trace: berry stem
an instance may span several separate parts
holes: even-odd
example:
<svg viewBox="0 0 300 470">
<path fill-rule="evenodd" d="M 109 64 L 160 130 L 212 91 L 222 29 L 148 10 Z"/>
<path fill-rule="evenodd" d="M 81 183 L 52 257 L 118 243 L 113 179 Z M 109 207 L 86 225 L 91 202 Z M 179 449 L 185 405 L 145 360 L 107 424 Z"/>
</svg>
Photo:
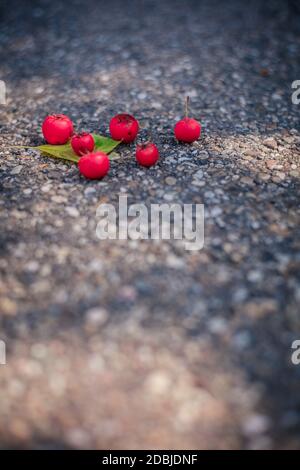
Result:
<svg viewBox="0 0 300 470">
<path fill-rule="evenodd" d="M 189 117 L 188 116 L 188 112 L 190 99 L 189 96 L 186 96 L 185 105 L 185 118 Z"/>
</svg>

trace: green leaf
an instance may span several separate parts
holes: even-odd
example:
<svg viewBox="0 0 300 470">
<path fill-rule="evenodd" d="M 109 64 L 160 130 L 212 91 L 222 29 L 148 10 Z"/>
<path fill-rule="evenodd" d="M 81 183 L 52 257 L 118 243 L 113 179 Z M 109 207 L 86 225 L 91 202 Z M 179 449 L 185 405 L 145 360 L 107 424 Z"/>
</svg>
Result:
<svg viewBox="0 0 300 470">
<path fill-rule="evenodd" d="M 41 152 L 56 158 L 62 159 L 73 162 L 78 163 L 80 157 L 75 154 L 72 149 L 70 142 L 66 143 L 68 144 L 62 145 L 52 145 L 46 144 L 34 147 L 24 146 L 12 146 L 18 148 L 28 148 L 41 151 Z M 110 138 L 95 134 L 93 134 L 94 139 L 95 143 L 95 150 L 104 152 L 108 154 L 114 150 L 120 143 L 120 141 L 116 141 Z"/>
<path fill-rule="evenodd" d="M 40 150 L 41 152 L 56 158 L 62 159 L 78 163 L 80 157 L 75 154 L 72 149 L 69 143 L 65 145 L 42 145 L 32 148 L 35 149 Z"/>
<path fill-rule="evenodd" d="M 110 138 L 95 134 L 92 134 L 95 142 L 95 146 L 96 150 L 101 151 L 108 154 L 114 150 L 121 142 L 122 141 L 116 141 Z"/>
</svg>

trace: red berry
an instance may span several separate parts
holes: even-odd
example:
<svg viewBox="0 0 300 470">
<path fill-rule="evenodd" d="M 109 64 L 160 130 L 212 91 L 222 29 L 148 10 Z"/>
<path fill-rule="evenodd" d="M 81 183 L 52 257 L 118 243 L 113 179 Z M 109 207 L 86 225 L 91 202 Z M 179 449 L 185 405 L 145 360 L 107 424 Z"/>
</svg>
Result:
<svg viewBox="0 0 300 470">
<path fill-rule="evenodd" d="M 85 132 L 78 134 L 74 135 L 71 140 L 71 145 L 73 150 L 77 155 L 81 156 L 94 150 L 95 143 L 92 134 L 91 134 Z"/>
<path fill-rule="evenodd" d="M 99 152 L 90 153 L 85 155 L 81 157 L 78 163 L 80 173 L 84 175 L 87 179 L 100 179 L 104 177 L 109 171 L 110 163 L 108 156 L 104 152 L 98 151 Z"/>
<path fill-rule="evenodd" d="M 174 129 L 175 136 L 177 140 L 183 142 L 187 143 L 191 143 L 195 141 L 200 137 L 201 131 L 201 126 L 199 122 L 192 118 L 186 117 L 185 118 L 177 122 Z"/>
<path fill-rule="evenodd" d="M 157 147 L 154 143 L 148 142 L 149 143 L 142 144 L 137 146 L 136 151 L 136 159 L 139 164 L 143 166 L 149 167 L 155 164 L 159 158 L 159 152 Z"/>
<path fill-rule="evenodd" d="M 128 114 L 118 114 L 111 119 L 109 127 L 111 136 L 115 140 L 121 140 L 125 143 L 129 143 L 135 140 L 138 133 L 139 128 L 139 124 L 137 120 L 132 116 Z"/>
<path fill-rule="evenodd" d="M 50 144 L 56 145 L 57 144 L 65 144 L 70 138 L 73 133 L 73 124 L 69 117 L 65 115 L 61 114 L 55 115 L 50 115 L 46 117 L 44 121 L 42 126 L 42 130 L 45 140 Z"/>
</svg>

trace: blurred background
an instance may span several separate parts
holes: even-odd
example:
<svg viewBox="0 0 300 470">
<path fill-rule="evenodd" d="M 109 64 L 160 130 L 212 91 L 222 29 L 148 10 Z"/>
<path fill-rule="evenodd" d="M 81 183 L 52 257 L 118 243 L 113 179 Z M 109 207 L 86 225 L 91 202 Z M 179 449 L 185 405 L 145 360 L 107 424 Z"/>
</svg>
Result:
<svg viewBox="0 0 300 470">
<path fill-rule="evenodd" d="M 0 237 L 0 339 L 6 343 L 6 365 L 0 365 L 0 448 L 71 449 L 251 449 L 300 448 L 300 365 L 292 364 L 292 342 L 300 337 L 299 304 L 299 191 L 300 105 L 292 104 L 292 82 L 300 79 L 300 13 L 297 1 L 156 1 L 152 0 L 25 1 L 1 1 L 0 78 L 6 83 L 6 105 L 0 105 L 1 228 Z M 53 160 L 31 151 L 11 149 L 9 145 L 37 145 L 43 142 L 40 126 L 47 113 L 66 113 L 74 122 L 76 129 L 108 134 L 108 122 L 113 115 L 123 111 L 133 113 L 141 123 L 140 138 L 145 139 L 150 131 L 162 154 L 158 165 L 148 170 L 135 165 L 134 145 L 119 147 L 108 176 L 101 182 L 80 179 L 75 165 Z M 129 203 L 205 203 L 205 245 L 201 251 L 189 252 L 173 241 L 99 241 L 96 237 L 96 207 L 102 202 L 118 203 L 118 194 L 128 194 Z M 176 144 L 172 131 L 174 123 L 182 117 L 186 94 L 191 98 L 190 114 L 202 122 L 203 134 L 201 140 L 189 146 Z"/>
</svg>

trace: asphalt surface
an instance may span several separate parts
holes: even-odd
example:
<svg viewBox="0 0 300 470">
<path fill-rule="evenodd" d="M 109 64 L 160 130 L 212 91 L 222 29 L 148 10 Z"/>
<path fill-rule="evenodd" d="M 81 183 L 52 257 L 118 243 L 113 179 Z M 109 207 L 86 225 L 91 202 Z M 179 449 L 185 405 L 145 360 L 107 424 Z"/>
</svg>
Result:
<svg viewBox="0 0 300 470">
<path fill-rule="evenodd" d="M 291 363 L 292 342 L 300 338 L 299 301 L 299 186 L 300 106 L 291 102 L 291 83 L 300 78 L 299 10 L 296 2 L 115 1 L 60 2 L 4 1 L 1 7 L 1 28 L 0 77 L 7 86 L 7 104 L 0 109 L 1 183 L 0 337 L 7 345 L 7 365 L 0 365 L 0 444 L 2 448 L 146 448 L 263 449 L 300 447 L 300 366 Z M 161 150 L 160 162 L 150 170 L 136 166 L 133 145 L 119 147 L 108 176 L 103 181 L 91 182 L 79 176 L 76 165 L 55 161 L 31 151 L 12 149 L 8 146 L 43 143 L 40 127 L 45 115 L 59 111 L 70 116 L 78 130 L 92 130 L 108 135 L 108 122 L 115 113 L 124 111 L 134 114 L 141 122 L 141 141 L 150 134 Z M 100 202 L 118 203 L 118 193 L 128 194 L 129 203 L 205 203 L 205 244 L 203 250 L 191 252 L 175 241 L 98 240 L 96 236 L 96 209 Z M 202 138 L 191 146 L 178 144 L 172 134 L 173 125 L 182 115 L 185 95 L 191 96 L 191 114 L 203 124 Z"/>
</svg>

